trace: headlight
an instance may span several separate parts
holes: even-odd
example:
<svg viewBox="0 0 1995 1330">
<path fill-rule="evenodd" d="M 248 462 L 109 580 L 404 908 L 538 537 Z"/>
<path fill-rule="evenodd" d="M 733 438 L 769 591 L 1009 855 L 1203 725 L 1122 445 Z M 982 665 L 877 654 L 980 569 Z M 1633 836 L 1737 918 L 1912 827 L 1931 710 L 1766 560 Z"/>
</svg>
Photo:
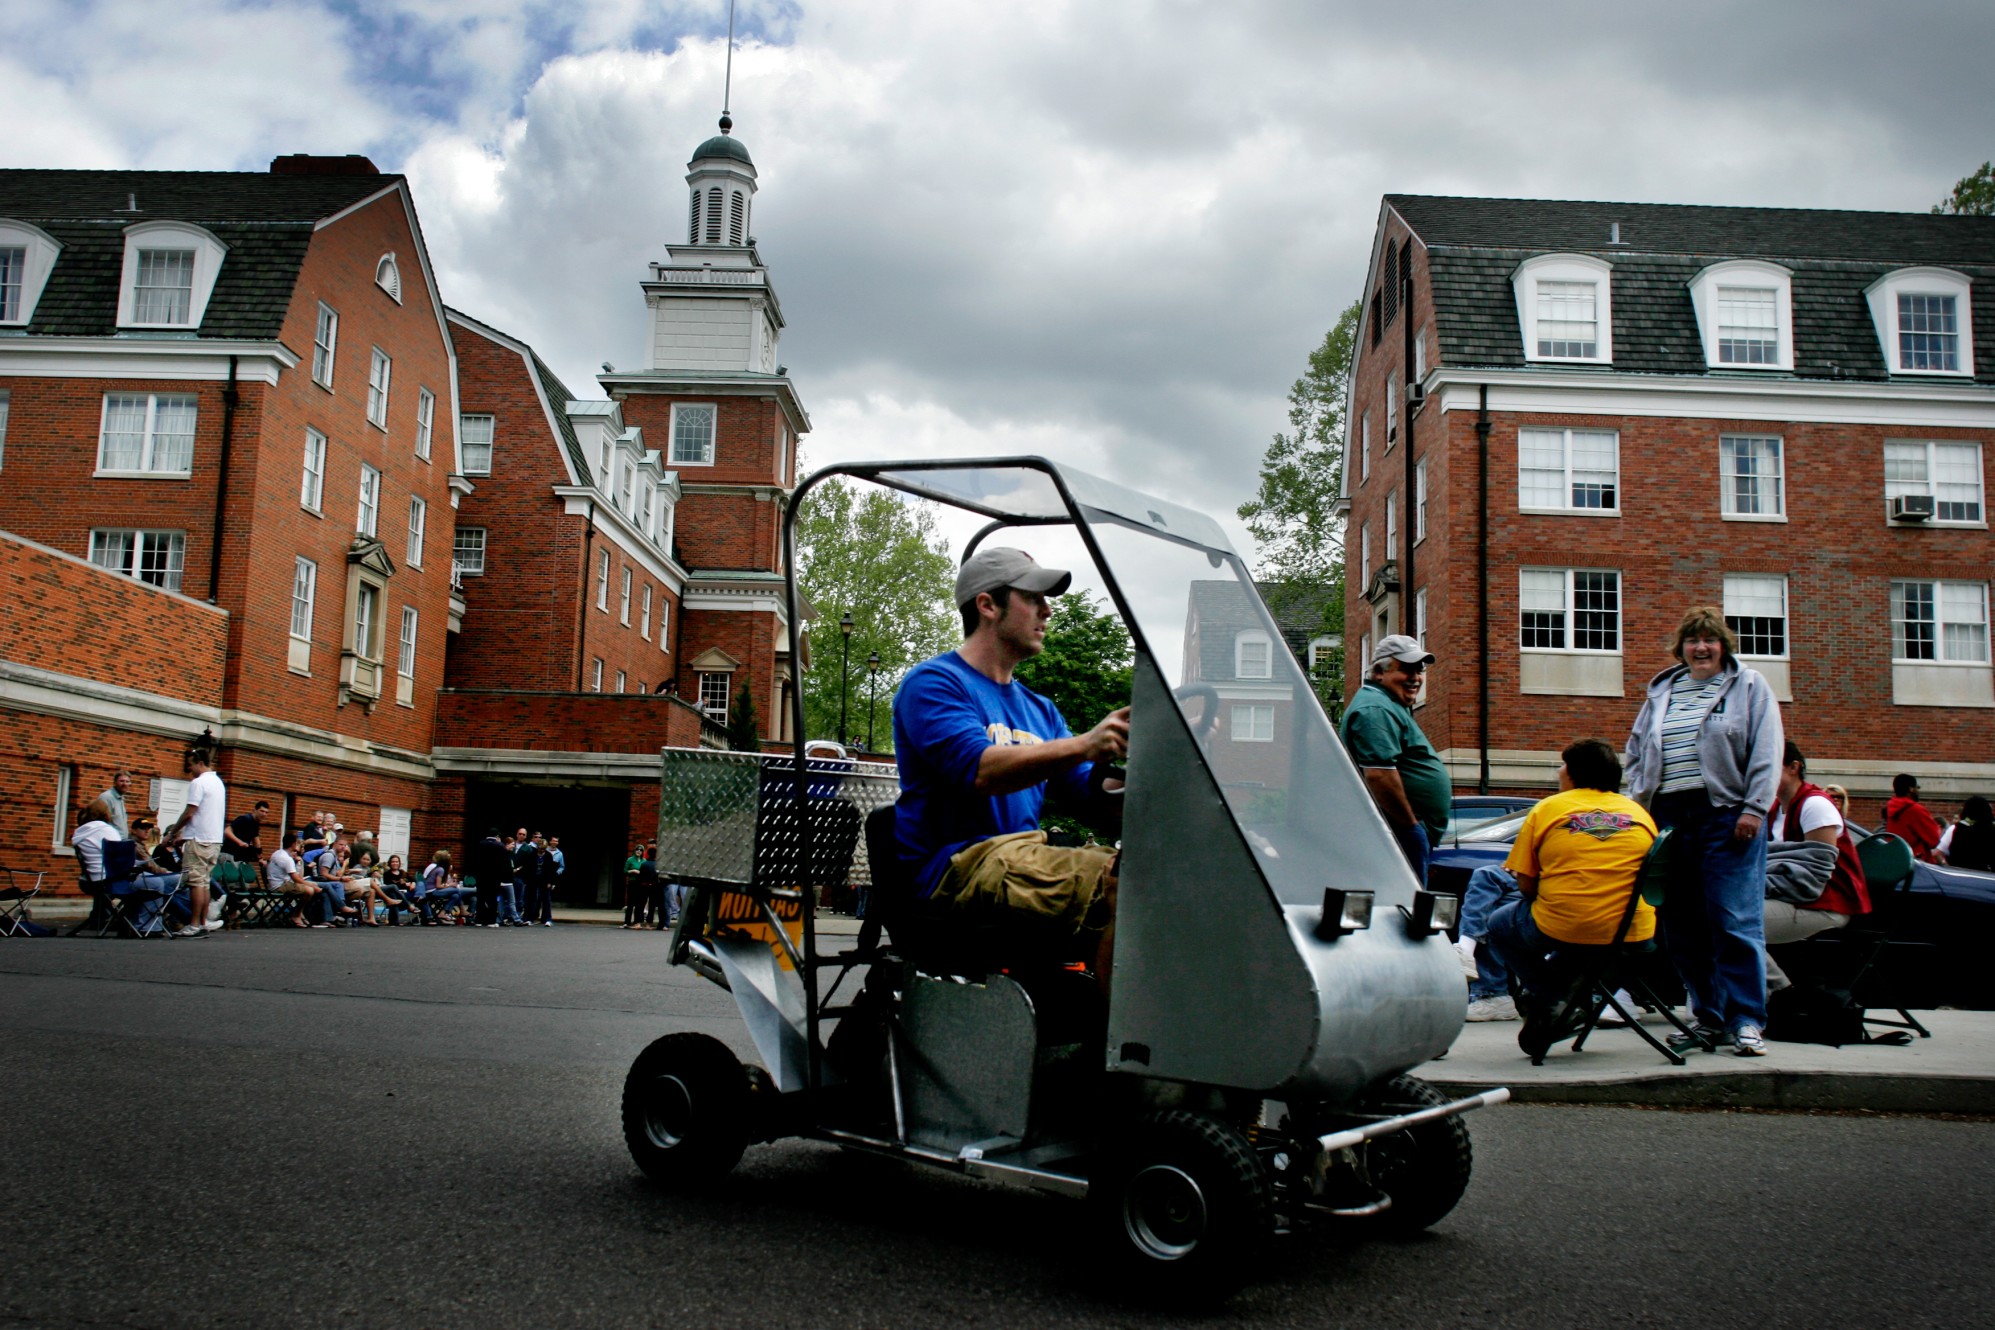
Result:
<svg viewBox="0 0 1995 1330">
<path fill-rule="evenodd" d="M 1417 938 L 1454 928 L 1458 923 L 1462 897 L 1453 894 L 1432 892 L 1421 890 L 1416 892 L 1411 910 L 1406 911 L 1410 933 Z"/>
<path fill-rule="evenodd" d="M 1322 917 L 1318 927 L 1318 935 L 1327 939 L 1370 928 L 1375 897 L 1372 891 L 1350 891 L 1328 887 L 1325 892 Z"/>
</svg>

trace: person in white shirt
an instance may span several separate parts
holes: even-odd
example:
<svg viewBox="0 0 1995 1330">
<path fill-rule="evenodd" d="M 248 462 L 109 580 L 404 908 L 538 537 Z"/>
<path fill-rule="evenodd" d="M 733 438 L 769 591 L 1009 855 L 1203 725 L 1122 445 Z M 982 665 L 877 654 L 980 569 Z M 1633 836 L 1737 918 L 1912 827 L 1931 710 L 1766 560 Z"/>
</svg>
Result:
<svg viewBox="0 0 1995 1330">
<path fill-rule="evenodd" d="M 103 881 L 105 876 L 105 844 L 125 841 L 111 820 L 113 811 L 108 802 L 101 796 L 83 811 L 81 823 L 70 836 L 84 877 L 94 883 Z M 183 883 L 183 874 L 141 871 L 115 885 L 112 892 L 119 894 L 132 889 L 157 893 L 164 899 L 174 897 Z M 142 933 L 154 931 L 160 926 L 153 921 L 161 910 L 158 905 L 149 905 L 131 924 Z M 99 900 L 93 907 L 90 918 L 71 932 L 79 932 L 99 926 L 102 921 L 103 902 Z M 141 849 L 137 862 L 142 866 L 150 866 Z"/>
<path fill-rule="evenodd" d="M 312 898 L 321 895 L 321 888 L 306 880 L 296 857 L 301 838 L 298 830 L 292 830 L 285 833 L 283 846 L 271 854 L 266 869 L 267 881 L 272 891 Z M 299 928 L 330 927 L 328 922 L 313 923 L 307 920 L 304 908 L 291 913 L 291 925 Z"/>
<path fill-rule="evenodd" d="M 220 854 L 226 819 L 226 790 L 219 776 L 212 770 L 212 755 L 198 749 L 189 752 L 188 761 L 193 777 L 188 788 L 186 806 L 165 839 L 181 839 L 183 882 L 191 898 L 191 923 L 172 934 L 176 937 L 198 937 L 207 935 L 201 923 L 207 916 L 210 876 Z"/>
</svg>

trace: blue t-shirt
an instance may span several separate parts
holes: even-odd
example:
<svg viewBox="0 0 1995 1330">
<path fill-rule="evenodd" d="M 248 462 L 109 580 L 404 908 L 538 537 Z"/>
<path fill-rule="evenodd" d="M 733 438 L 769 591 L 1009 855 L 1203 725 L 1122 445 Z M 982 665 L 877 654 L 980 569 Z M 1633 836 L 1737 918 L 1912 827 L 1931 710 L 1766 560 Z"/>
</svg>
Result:
<svg viewBox="0 0 1995 1330">
<path fill-rule="evenodd" d="M 977 795 L 972 790 L 983 752 L 992 744 L 1033 745 L 1071 735 L 1057 707 L 1022 683 L 996 684 L 951 651 L 917 665 L 902 681 L 893 703 L 895 750 L 902 792 L 897 805 L 896 832 L 903 862 L 914 872 L 919 895 L 930 896 L 953 855 L 979 839 L 1037 829 L 1049 783 L 1065 797 L 1076 801 L 1084 797 L 1093 764 L 1083 761 L 1047 781 L 1004 795 Z"/>
</svg>

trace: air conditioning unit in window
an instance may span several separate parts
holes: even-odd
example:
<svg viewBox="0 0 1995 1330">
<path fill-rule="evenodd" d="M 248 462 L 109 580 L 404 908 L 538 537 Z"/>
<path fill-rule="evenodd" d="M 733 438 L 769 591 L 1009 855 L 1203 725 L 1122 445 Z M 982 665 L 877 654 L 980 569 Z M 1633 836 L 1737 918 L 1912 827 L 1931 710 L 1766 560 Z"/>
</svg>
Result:
<svg viewBox="0 0 1995 1330">
<path fill-rule="evenodd" d="M 1930 495 L 1901 495 L 1890 500 L 1890 516 L 1893 521 L 1921 522 L 1933 519 L 1935 512 L 1935 501 Z"/>
<path fill-rule="evenodd" d="M 1417 410 L 1423 405 L 1425 398 L 1424 386 L 1417 382 L 1409 381 L 1406 387 L 1406 395 L 1409 409 Z"/>
</svg>

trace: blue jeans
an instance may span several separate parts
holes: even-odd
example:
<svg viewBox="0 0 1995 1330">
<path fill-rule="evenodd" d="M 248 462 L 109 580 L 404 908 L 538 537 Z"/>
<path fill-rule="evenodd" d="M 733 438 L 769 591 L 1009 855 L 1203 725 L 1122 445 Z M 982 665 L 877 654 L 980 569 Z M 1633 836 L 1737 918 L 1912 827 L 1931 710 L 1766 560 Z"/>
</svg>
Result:
<svg viewBox="0 0 1995 1330">
<path fill-rule="evenodd" d="M 511 882 L 501 882 L 498 889 L 498 913 L 501 922 L 524 923 L 516 902 L 516 884 Z"/>
<path fill-rule="evenodd" d="M 1519 897 L 1514 876 L 1501 867 L 1491 865 L 1476 869 L 1469 878 L 1464 895 L 1460 928 L 1461 936 L 1484 941 L 1489 935 L 1489 920 L 1500 906 Z M 1468 985 L 1470 1000 L 1500 997 L 1508 994 L 1508 966 L 1494 947 L 1478 946 L 1475 956 L 1479 977 Z"/>
<path fill-rule="evenodd" d="M 1530 902 L 1516 894 L 1495 909 L 1487 921 L 1484 947 L 1478 947 L 1477 958 L 1480 967 L 1486 950 L 1494 952 L 1500 964 L 1524 992 L 1546 1002 L 1556 997 L 1557 977 L 1548 957 L 1560 944 L 1540 930 L 1533 917 Z"/>
<path fill-rule="evenodd" d="M 666 918 L 665 922 L 675 922 L 684 908 L 688 889 L 683 883 L 673 881 L 666 884 L 664 891 Z"/>
<path fill-rule="evenodd" d="M 145 901 L 133 914 L 131 924 L 138 933 L 149 935 L 163 928 L 172 926 L 172 920 L 160 918 L 170 908 L 177 907 L 180 915 L 190 914 L 191 896 L 182 886 L 182 874 L 141 874 L 112 888 L 112 895 L 125 895 L 137 891 L 159 893 L 159 898 Z"/>
<path fill-rule="evenodd" d="M 1425 888 L 1427 881 L 1427 875 L 1431 852 L 1431 846 L 1427 830 L 1424 824 L 1417 822 L 1409 829 L 1394 828 L 1394 834 L 1419 886 Z"/>
<path fill-rule="evenodd" d="M 1745 1023 L 1763 1027 L 1766 1021 L 1764 930 L 1764 896 L 1768 838 L 1765 824 L 1753 840 L 1742 845 L 1731 838 L 1741 808 L 1712 806 L 1703 789 L 1657 795 L 1651 809 L 1659 827 L 1677 829 L 1674 872 L 1661 909 L 1666 949 L 1686 989 L 1695 1019 L 1714 1028 L 1735 1031 Z"/>
</svg>

